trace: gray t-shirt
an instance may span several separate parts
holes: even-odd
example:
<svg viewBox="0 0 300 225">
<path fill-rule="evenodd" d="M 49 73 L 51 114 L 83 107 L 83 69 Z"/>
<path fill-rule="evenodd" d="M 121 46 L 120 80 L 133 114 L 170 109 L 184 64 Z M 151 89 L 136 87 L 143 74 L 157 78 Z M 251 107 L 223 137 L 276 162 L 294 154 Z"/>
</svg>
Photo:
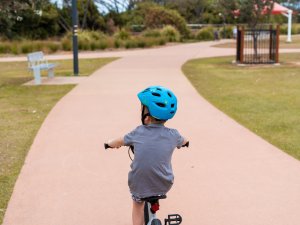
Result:
<svg viewBox="0 0 300 225">
<path fill-rule="evenodd" d="M 171 164 L 171 160 L 173 152 L 176 147 L 180 148 L 183 142 L 183 138 L 176 129 L 172 129 L 168 128 L 163 125 L 153 124 L 148 125 L 143 125 L 139 126 L 128 134 L 124 136 L 125 145 L 133 145 L 135 154 L 128 177 L 128 183 L 131 193 L 138 198 L 143 198 L 158 195 L 166 194 L 171 188 L 173 184 L 174 178 Z"/>
</svg>

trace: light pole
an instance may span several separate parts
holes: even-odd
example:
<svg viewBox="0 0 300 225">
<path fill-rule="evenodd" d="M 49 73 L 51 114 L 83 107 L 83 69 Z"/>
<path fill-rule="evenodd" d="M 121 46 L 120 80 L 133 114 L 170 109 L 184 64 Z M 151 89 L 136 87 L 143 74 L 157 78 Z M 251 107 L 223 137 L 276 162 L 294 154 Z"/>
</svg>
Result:
<svg viewBox="0 0 300 225">
<path fill-rule="evenodd" d="M 223 23 L 223 37 L 225 40 L 226 36 L 225 25 L 225 16 L 221 13 L 219 13 L 219 15 L 222 19 Z"/>
<path fill-rule="evenodd" d="M 77 5 L 77 0 L 72 0 L 72 15 L 73 33 L 73 67 L 74 75 L 77 76 L 78 76 L 79 72 L 78 63 L 78 22 Z"/>
</svg>

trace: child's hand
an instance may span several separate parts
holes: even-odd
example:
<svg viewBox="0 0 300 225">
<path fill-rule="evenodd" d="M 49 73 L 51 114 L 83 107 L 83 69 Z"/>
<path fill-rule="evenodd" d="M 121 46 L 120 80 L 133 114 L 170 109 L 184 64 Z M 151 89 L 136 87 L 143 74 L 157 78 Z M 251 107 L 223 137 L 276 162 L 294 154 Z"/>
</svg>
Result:
<svg viewBox="0 0 300 225">
<path fill-rule="evenodd" d="M 109 144 L 105 143 L 104 142 L 104 147 L 105 149 L 112 148 Z"/>
<path fill-rule="evenodd" d="M 108 141 L 104 144 L 104 148 L 106 149 L 111 148 L 119 148 L 124 145 L 124 141 L 123 138 L 116 138 L 118 139 L 113 139 Z"/>
<path fill-rule="evenodd" d="M 189 147 L 189 141 L 188 141 L 181 146 L 183 147 Z"/>
</svg>

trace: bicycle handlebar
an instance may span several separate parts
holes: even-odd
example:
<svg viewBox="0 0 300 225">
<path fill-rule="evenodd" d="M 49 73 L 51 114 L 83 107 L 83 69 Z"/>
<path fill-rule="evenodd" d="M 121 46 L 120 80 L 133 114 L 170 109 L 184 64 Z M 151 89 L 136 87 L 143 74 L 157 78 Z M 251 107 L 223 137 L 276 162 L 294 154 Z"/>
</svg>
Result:
<svg viewBox="0 0 300 225">
<path fill-rule="evenodd" d="M 105 143 L 104 142 L 104 147 L 105 149 L 112 148 L 109 144 Z"/>
<path fill-rule="evenodd" d="M 185 145 L 182 145 L 182 147 L 189 147 L 189 141 L 187 141 Z"/>
<path fill-rule="evenodd" d="M 104 142 L 104 147 L 105 149 L 112 148 L 114 148 L 109 145 L 110 144 L 105 143 Z M 189 141 L 187 141 L 185 145 L 182 145 L 182 147 L 189 147 Z M 130 146 L 130 148 L 133 152 L 134 151 L 134 147 L 132 146 Z"/>
</svg>

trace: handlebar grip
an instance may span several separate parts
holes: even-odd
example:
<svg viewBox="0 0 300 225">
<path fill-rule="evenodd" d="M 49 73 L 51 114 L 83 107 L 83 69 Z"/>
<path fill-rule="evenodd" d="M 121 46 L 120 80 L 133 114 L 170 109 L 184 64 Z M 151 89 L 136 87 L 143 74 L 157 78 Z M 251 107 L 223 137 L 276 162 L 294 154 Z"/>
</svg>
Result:
<svg viewBox="0 0 300 225">
<path fill-rule="evenodd" d="M 104 147 L 105 149 L 112 148 L 111 146 L 106 143 L 104 143 Z"/>
<path fill-rule="evenodd" d="M 186 141 L 188 142 L 184 145 L 181 147 L 189 147 L 189 141 Z"/>
</svg>

